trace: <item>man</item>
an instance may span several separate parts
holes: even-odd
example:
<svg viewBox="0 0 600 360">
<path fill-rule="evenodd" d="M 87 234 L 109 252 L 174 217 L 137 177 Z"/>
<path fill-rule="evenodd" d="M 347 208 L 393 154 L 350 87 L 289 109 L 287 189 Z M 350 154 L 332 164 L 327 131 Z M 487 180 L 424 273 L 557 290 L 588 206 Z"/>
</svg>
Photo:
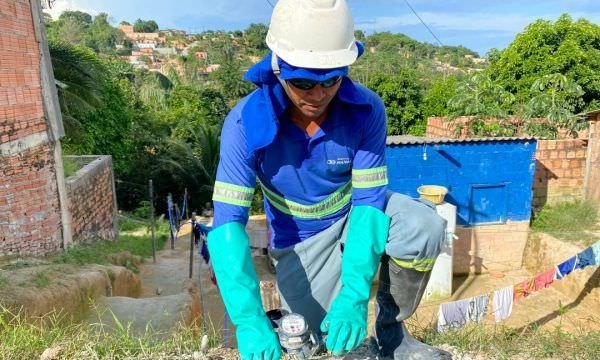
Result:
<svg viewBox="0 0 600 360">
<path fill-rule="evenodd" d="M 260 87 L 240 102 L 227 117 L 222 130 L 221 155 L 213 197 L 215 210 L 213 229 L 209 234 L 209 249 L 219 288 L 230 317 L 237 327 L 238 348 L 243 359 L 279 359 L 281 351 L 276 335 L 262 309 L 257 281 L 244 228 L 257 179 L 265 196 L 264 205 L 272 235 L 271 241 L 281 299 L 284 307 L 305 317 L 310 328 L 318 335 L 327 334 L 326 346 L 335 355 L 341 355 L 356 348 L 366 336 L 367 306 L 372 280 L 381 262 L 376 329 L 376 336 L 382 355 L 403 359 L 425 359 L 448 358 L 448 354 L 419 342 L 408 335 L 403 323 L 416 309 L 426 285 L 433 262 L 439 251 L 444 234 L 445 223 L 430 206 L 401 195 L 388 193 L 385 159 L 386 124 L 384 104 L 376 94 L 348 78 L 348 67 L 362 54 L 362 45 L 355 41 L 352 19 L 346 0 L 280 0 L 274 10 L 266 41 L 272 53 L 248 71 L 245 78 Z"/>
</svg>

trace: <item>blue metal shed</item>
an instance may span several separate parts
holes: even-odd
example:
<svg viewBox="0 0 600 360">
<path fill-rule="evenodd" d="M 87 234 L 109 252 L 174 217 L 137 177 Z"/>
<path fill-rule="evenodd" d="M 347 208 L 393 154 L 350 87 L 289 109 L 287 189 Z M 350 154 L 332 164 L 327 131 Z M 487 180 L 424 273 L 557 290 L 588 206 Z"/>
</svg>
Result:
<svg viewBox="0 0 600 360">
<path fill-rule="evenodd" d="M 414 197 L 418 197 L 417 188 L 422 185 L 441 185 L 448 188 L 447 201 L 457 206 L 457 223 L 463 225 L 492 224 L 502 224 L 508 220 L 517 221 L 525 221 L 530 220 L 533 177 L 535 169 L 536 140 L 532 138 L 501 138 L 445 139 L 424 138 L 408 136 L 389 136 L 387 140 L 386 152 L 390 190 Z"/>
</svg>

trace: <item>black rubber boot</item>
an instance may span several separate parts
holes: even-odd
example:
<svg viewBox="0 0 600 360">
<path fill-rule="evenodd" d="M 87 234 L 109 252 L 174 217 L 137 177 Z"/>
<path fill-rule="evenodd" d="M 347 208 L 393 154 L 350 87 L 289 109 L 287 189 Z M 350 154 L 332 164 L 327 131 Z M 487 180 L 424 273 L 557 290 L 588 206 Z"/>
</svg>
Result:
<svg viewBox="0 0 600 360">
<path fill-rule="evenodd" d="M 431 272 L 423 272 L 401 267 L 392 261 L 388 256 L 384 256 L 380 271 L 378 292 L 376 297 L 377 301 L 377 312 L 375 332 L 381 356 L 392 357 L 396 360 L 439 359 L 452 359 L 451 354 L 447 352 L 425 344 L 418 341 L 409 334 L 403 322 L 414 313 L 419 304 L 428 282 Z"/>
</svg>

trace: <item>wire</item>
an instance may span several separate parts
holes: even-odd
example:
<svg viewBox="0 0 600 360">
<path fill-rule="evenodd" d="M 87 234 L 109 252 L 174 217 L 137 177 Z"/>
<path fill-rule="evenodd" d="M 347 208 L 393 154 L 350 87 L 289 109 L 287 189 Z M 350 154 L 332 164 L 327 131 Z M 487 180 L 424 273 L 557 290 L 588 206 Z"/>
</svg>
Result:
<svg viewBox="0 0 600 360">
<path fill-rule="evenodd" d="M 414 9 L 407 0 L 403 0 L 413 13 L 427 29 L 430 33 L 436 40 L 438 42 L 440 46 L 444 46 L 442 42 L 440 40 L 431 29 L 423 20 Z"/>
<path fill-rule="evenodd" d="M 270 0 L 266 0 L 269 5 L 273 8 L 274 8 L 274 6 L 271 2 Z"/>
</svg>

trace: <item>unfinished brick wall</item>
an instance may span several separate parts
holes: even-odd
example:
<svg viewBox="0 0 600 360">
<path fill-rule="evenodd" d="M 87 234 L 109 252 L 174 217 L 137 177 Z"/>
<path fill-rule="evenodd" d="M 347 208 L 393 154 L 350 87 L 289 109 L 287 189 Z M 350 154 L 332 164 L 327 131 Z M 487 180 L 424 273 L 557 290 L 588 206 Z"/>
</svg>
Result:
<svg viewBox="0 0 600 360">
<path fill-rule="evenodd" d="M 465 121 L 461 121 L 459 117 L 456 121 L 449 121 L 444 117 L 431 117 L 427 119 L 426 137 L 433 138 L 462 138 L 466 137 L 466 133 L 464 130 L 462 134 L 457 134 L 456 129 L 456 123 L 465 123 Z"/>
<path fill-rule="evenodd" d="M 54 146 L 49 140 L 44 110 L 40 72 L 40 50 L 36 39 L 31 7 L 28 0 L 2 0 L 0 4 L 0 257 L 9 255 L 24 254 L 40 255 L 58 249 L 61 243 L 61 223 L 54 154 Z"/>
<path fill-rule="evenodd" d="M 595 114 L 590 120 L 590 122 L 587 164 L 587 169 L 585 186 L 586 190 L 586 198 L 593 201 L 600 203 L 600 114 Z"/>
<path fill-rule="evenodd" d="M 565 201 L 580 200 L 584 198 L 584 185 L 586 169 L 587 140 L 579 139 L 572 139 L 568 140 L 538 140 L 538 147 L 536 153 L 536 171 L 534 176 L 533 195 L 533 207 L 540 207 L 547 203 L 552 204 Z"/>
<path fill-rule="evenodd" d="M 117 211 L 116 196 L 114 190 L 114 177 L 111 156 L 68 156 L 84 166 L 72 176 L 66 179 L 67 192 L 72 229 L 73 243 L 80 243 L 95 239 L 114 239 L 117 234 Z"/>
<path fill-rule="evenodd" d="M 47 131 L 46 124 L 44 117 L 40 77 L 40 54 L 34 31 L 31 11 L 28 1 L 20 0 L 6 0 L 0 2 L 0 144 L 15 140 L 34 133 Z"/>
</svg>

